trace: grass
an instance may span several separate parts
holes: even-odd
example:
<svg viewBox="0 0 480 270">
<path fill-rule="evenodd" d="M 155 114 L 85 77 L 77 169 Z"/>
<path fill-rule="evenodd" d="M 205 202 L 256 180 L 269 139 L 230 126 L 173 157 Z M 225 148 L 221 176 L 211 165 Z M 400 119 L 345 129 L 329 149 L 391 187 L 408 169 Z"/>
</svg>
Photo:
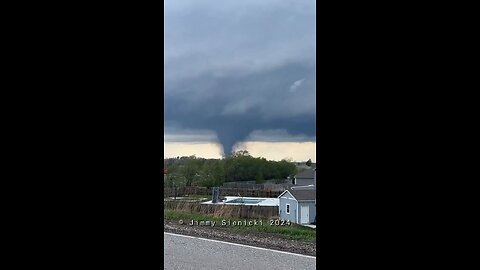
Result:
<svg viewBox="0 0 480 270">
<path fill-rule="evenodd" d="M 232 225 L 234 221 L 238 222 L 247 220 L 247 223 L 256 219 L 227 218 L 199 213 L 195 213 L 178 210 L 170 210 L 164 209 L 164 218 L 167 220 L 176 220 L 174 221 L 183 220 L 186 224 L 193 220 L 215 221 L 216 223 L 215 227 L 219 227 L 226 230 L 234 231 L 240 233 L 260 233 L 293 240 L 297 240 L 309 242 L 316 242 L 316 230 L 308 227 L 295 224 L 281 226 L 271 225 L 270 219 L 262 219 L 262 225 L 253 226 L 237 225 Z M 230 220 L 230 226 L 221 226 L 223 220 L 226 224 Z M 260 221 L 260 218 L 255 220 Z"/>
<path fill-rule="evenodd" d="M 165 209 L 164 212 L 164 218 L 168 220 L 181 220 L 179 219 L 186 220 L 191 219 L 200 220 L 204 220 L 206 219 L 214 221 L 213 220 L 217 221 L 222 219 L 215 218 L 208 215 L 197 213 L 192 213 L 184 211 L 170 210 Z"/>
</svg>

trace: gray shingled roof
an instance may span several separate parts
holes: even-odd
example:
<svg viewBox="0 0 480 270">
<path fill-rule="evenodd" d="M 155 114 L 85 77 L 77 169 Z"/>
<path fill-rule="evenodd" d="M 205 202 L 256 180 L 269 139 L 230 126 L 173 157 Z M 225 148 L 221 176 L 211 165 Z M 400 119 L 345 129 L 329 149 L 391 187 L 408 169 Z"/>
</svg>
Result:
<svg viewBox="0 0 480 270">
<path fill-rule="evenodd" d="M 294 177 L 298 179 L 299 178 L 306 179 L 304 178 L 313 179 L 314 177 L 314 170 L 312 169 L 308 169 L 306 170 L 305 170 L 297 174 L 297 175 Z"/>
<path fill-rule="evenodd" d="M 315 200 L 316 198 L 316 191 L 315 189 L 311 189 L 309 190 L 289 190 L 289 191 L 295 198 L 298 201 Z"/>
</svg>

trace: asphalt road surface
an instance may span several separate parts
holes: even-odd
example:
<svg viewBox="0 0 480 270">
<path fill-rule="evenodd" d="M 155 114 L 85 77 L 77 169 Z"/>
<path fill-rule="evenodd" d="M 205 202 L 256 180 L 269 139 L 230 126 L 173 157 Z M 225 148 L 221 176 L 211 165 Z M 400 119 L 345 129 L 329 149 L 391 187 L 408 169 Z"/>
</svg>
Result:
<svg viewBox="0 0 480 270">
<path fill-rule="evenodd" d="M 176 269 L 180 270 L 223 269 L 240 269 L 245 270 L 254 269 L 271 270 L 290 269 L 299 270 L 316 269 L 316 258 L 311 256 L 289 253 L 267 249 L 247 246 L 195 237 L 173 234 L 164 232 L 164 270 Z"/>
</svg>

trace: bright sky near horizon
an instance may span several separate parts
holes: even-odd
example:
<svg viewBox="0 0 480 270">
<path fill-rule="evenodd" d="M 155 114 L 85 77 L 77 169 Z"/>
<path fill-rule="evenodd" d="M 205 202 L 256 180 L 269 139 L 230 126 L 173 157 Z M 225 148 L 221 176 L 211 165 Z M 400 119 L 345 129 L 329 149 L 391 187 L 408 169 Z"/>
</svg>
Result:
<svg viewBox="0 0 480 270">
<path fill-rule="evenodd" d="M 274 160 L 278 161 L 287 158 L 293 161 L 302 162 L 310 159 L 314 162 L 316 162 L 316 142 L 305 142 L 301 143 L 295 142 L 247 142 L 239 145 L 238 150 L 246 150 L 254 157 L 263 157 L 269 160 Z M 164 143 L 164 158 L 170 158 L 195 155 L 195 156 L 205 158 L 221 158 L 221 147 L 219 144 L 211 143 Z"/>
</svg>

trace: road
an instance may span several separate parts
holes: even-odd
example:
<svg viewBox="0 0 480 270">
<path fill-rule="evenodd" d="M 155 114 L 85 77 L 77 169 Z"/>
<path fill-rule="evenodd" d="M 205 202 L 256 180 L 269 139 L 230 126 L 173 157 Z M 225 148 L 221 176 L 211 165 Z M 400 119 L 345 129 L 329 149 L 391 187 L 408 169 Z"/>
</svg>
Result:
<svg viewBox="0 0 480 270">
<path fill-rule="evenodd" d="M 274 270 L 287 269 L 297 270 L 316 269 L 316 259 L 315 257 L 272 250 L 224 242 L 213 240 L 167 233 L 164 232 L 164 270 L 176 269 L 180 270 L 223 269 L 259 269 L 266 270 L 270 269 Z"/>
</svg>

